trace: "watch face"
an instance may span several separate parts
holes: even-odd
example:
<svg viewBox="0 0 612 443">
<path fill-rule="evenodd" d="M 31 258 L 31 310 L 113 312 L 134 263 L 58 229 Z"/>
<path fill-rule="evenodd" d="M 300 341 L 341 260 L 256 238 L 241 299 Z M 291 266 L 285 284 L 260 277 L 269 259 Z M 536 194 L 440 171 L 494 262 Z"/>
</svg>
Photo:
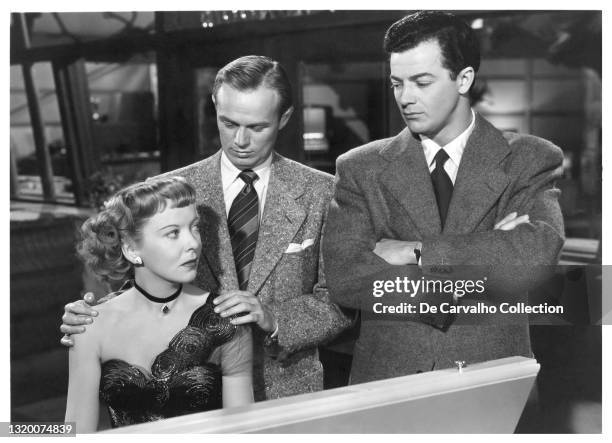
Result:
<svg viewBox="0 0 612 443">
<path fill-rule="evenodd" d="M 264 339 L 263 346 L 264 344 L 264 351 L 267 356 L 271 358 L 275 359 L 279 356 L 280 352 L 280 348 L 278 344 L 278 340 L 277 336 L 271 338 L 268 334 Z"/>
<path fill-rule="evenodd" d="M 270 346 L 279 342 L 277 336 L 273 337 L 269 335 L 267 335 L 264 340 L 264 345 L 266 346 Z"/>
</svg>

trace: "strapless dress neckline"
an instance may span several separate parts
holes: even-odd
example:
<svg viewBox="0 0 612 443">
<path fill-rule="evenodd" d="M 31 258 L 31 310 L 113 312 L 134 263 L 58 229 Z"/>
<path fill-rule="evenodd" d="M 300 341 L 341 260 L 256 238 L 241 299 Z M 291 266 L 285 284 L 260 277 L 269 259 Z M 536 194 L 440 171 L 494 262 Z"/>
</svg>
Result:
<svg viewBox="0 0 612 443">
<path fill-rule="evenodd" d="M 214 312 L 212 301 L 214 295 L 210 294 L 205 303 L 194 310 L 186 327 L 177 332 L 170 341 L 168 347 L 156 356 L 150 369 L 116 358 L 105 361 L 102 365 L 100 388 L 100 398 L 106 402 L 111 418 L 111 423 L 113 427 L 144 422 L 202 411 L 221 408 L 221 370 L 218 364 L 210 363 L 209 359 L 214 349 L 232 339 L 237 327 Z"/>
</svg>

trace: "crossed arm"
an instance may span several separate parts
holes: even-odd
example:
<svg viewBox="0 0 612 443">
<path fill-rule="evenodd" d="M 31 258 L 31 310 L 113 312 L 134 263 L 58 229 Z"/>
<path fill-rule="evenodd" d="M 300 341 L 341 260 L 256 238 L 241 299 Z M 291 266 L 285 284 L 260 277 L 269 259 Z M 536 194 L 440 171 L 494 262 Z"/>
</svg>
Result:
<svg viewBox="0 0 612 443">
<path fill-rule="evenodd" d="M 415 249 L 422 250 L 422 242 L 418 241 L 408 241 L 383 238 L 377 242 L 373 252 L 388 263 L 392 265 L 400 265 L 419 264 L 415 253 Z M 519 216 L 517 212 L 512 212 L 494 225 L 495 230 L 509 231 L 524 223 L 529 223 L 529 214 Z"/>
<path fill-rule="evenodd" d="M 490 230 L 458 235 L 441 234 L 432 238 L 398 240 L 377 237 L 366 197 L 360 188 L 359 177 L 344 163 L 339 160 L 335 195 L 330 206 L 328 228 L 323 247 L 327 266 L 328 280 L 333 300 L 341 305 L 359 309 L 367 308 L 372 302 L 372 283 L 377 280 L 384 281 L 404 277 L 414 280 L 434 275 L 431 271 L 440 265 L 465 268 L 485 265 L 491 272 L 489 288 L 512 288 L 514 293 L 528 289 L 538 282 L 557 261 L 563 242 L 563 220 L 557 200 L 559 191 L 554 188 L 554 181 L 560 177 L 562 156 L 558 151 L 550 151 L 547 160 L 540 163 L 527 165 L 510 186 L 509 195 L 499 209 L 500 218 Z M 422 244 L 421 266 L 416 266 L 416 258 L 413 251 L 417 244 Z"/>
</svg>

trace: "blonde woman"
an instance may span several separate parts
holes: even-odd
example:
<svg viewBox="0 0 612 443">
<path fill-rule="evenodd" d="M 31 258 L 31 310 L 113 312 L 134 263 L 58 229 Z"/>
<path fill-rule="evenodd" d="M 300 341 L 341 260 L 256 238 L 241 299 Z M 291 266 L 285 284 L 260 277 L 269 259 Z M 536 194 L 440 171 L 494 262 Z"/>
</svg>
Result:
<svg viewBox="0 0 612 443">
<path fill-rule="evenodd" d="M 222 318 L 213 311 L 212 300 L 216 295 L 189 284 L 195 277 L 202 246 L 199 233 L 199 221 L 195 203 L 195 191 L 183 178 L 173 177 L 138 183 L 118 192 L 107 204 L 103 211 L 86 221 L 81 228 L 82 239 L 78 247 L 79 254 L 92 271 L 105 280 L 119 280 L 129 277 L 126 290 L 97 307 L 102 315 L 84 333 L 74 337 L 75 346 L 69 349 L 69 385 L 65 420 L 76 422 L 78 432 L 91 432 L 97 429 L 99 397 L 106 402 L 113 427 L 149 421 L 206 410 L 247 404 L 253 401 L 252 384 L 252 347 L 250 331 L 246 326 L 235 326 L 230 318 Z"/>
</svg>

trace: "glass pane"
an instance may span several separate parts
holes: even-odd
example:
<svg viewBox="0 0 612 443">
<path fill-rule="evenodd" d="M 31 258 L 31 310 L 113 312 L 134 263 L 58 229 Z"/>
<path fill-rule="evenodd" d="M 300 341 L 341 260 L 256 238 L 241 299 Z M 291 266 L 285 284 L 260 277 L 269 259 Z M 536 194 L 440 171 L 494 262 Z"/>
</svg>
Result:
<svg viewBox="0 0 612 443">
<path fill-rule="evenodd" d="M 129 155 L 134 156 L 139 153 L 148 153 L 153 154 L 157 149 L 156 137 L 155 98 L 153 87 L 153 78 L 152 65 L 148 63 L 137 64 L 127 63 L 123 64 L 115 63 L 86 63 L 87 74 L 92 105 L 95 140 L 103 161 L 125 157 Z"/>
<path fill-rule="evenodd" d="M 584 88 L 581 77 L 576 78 L 562 79 L 550 79 L 534 80 L 533 87 L 533 110 L 538 111 L 565 112 L 569 113 L 574 112 L 582 112 L 584 108 Z"/>
<path fill-rule="evenodd" d="M 302 64 L 302 84 L 305 162 L 310 166 L 333 173 L 335 169 L 335 161 L 338 156 L 351 149 L 375 139 L 384 137 L 385 119 L 387 103 L 384 75 L 384 64 L 380 62 L 349 62 L 345 63 Z"/>
<path fill-rule="evenodd" d="M 85 64 L 91 103 L 94 141 L 100 156 L 102 168 L 89 177 L 85 177 L 86 190 L 92 187 L 103 192 L 94 199 L 93 204 L 98 206 L 111 194 L 121 187 L 156 175 L 160 173 L 159 152 L 157 137 L 157 74 L 155 62 L 150 61 L 155 57 L 146 54 L 134 56 L 130 61 L 122 63 L 97 63 L 89 62 Z"/>
<path fill-rule="evenodd" d="M 28 14 L 27 17 L 30 28 L 31 42 L 34 47 L 67 44 L 73 44 L 77 42 L 84 42 L 103 39 L 125 32 L 141 33 L 154 31 L 154 11 L 144 11 L 132 12 L 65 12 L 55 13 L 49 12 Z"/>
<path fill-rule="evenodd" d="M 11 66 L 10 137 L 12 169 L 11 168 L 12 179 L 16 181 L 16 194 L 23 198 L 43 199 L 43 193 L 39 165 L 40 160 L 37 156 L 21 66 Z M 68 165 L 65 146 L 52 71 L 50 62 L 36 63 L 32 69 L 32 74 L 44 127 L 44 142 L 50 156 L 53 174 L 53 184 L 58 201 L 69 203 L 74 201 L 70 171 Z"/>
<path fill-rule="evenodd" d="M 526 75 L 527 69 L 527 63 L 525 59 L 494 59 L 488 58 L 482 60 L 481 65 L 478 72 L 478 76 L 493 77 L 502 77 L 517 76 L 522 77 Z"/>
</svg>

